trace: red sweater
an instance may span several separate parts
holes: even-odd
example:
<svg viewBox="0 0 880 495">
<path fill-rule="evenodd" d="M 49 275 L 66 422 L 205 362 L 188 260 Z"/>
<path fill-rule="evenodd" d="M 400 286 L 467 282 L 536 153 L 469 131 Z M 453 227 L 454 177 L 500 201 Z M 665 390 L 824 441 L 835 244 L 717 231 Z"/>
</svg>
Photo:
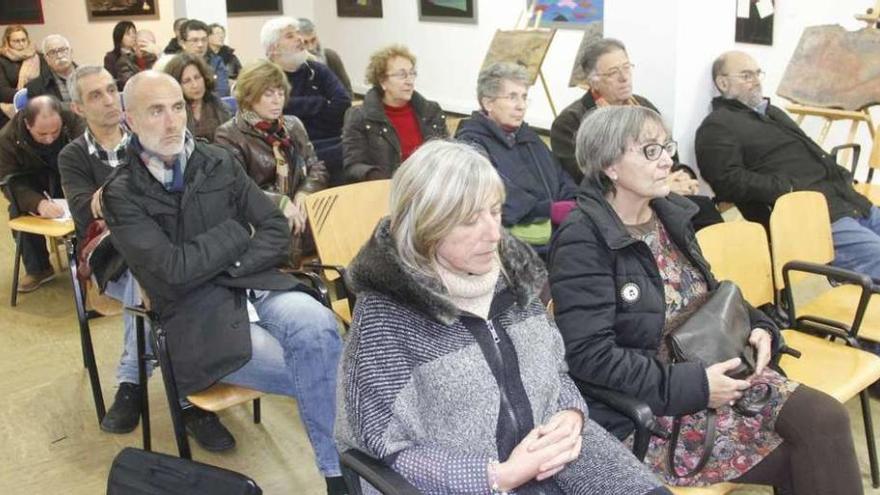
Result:
<svg viewBox="0 0 880 495">
<path fill-rule="evenodd" d="M 405 160 L 423 143 L 423 138 L 417 117 L 410 101 L 402 107 L 393 107 L 383 104 L 385 113 L 396 131 L 401 147 L 401 160 Z"/>
</svg>

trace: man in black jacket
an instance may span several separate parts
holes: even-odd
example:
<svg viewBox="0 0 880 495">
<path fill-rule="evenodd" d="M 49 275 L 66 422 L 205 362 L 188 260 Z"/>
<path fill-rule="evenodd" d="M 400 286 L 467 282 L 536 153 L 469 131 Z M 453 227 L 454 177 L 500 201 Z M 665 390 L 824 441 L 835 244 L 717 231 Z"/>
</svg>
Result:
<svg viewBox="0 0 880 495">
<path fill-rule="evenodd" d="M 336 370 L 341 346 L 334 315 L 311 296 L 295 278 L 275 268 L 287 258 L 290 229 L 283 215 L 247 175 L 226 149 L 195 141 L 186 130 L 186 106 L 180 86 L 169 75 L 150 70 L 133 75 L 123 91 L 127 122 L 133 134 L 125 160 L 106 183 L 102 194 L 103 212 L 115 244 L 148 297 L 165 330 L 180 396 L 190 395 L 221 381 L 273 393 L 295 396 L 320 469 L 332 494 L 344 488 L 333 438 Z"/>
<path fill-rule="evenodd" d="M 0 178 L 15 173 L 28 173 L 29 175 L 13 180 L 10 186 L 13 197 L 8 197 L 10 218 L 31 214 L 47 218 L 58 218 L 66 215 L 63 206 L 52 198 L 63 198 L 58 169 L 58 155 L 63 147 L 83 132 L 83 123 L 75 114 L 61 108 L 60 102 L 52 96 L 41 96 L 33 99 L 0 131 Z M 33 291 L 56 276 L 50 261 L 45 238 L 40 235 L 22 233 L 21 238 L 21 251 L 26 273 L 18 285 L 18 292 L 25 293 Z"/>
<path fill-rule="evenodd" d="M 726 52 L 717 59 L 712 68 L 713 80 L 721 95 L 712 101 L 713 109 L 697 130 L 695 149 L 700 170 L 720 200 L 733 202 L 747 219 L 767 225 L 770 212 L 777 198 L 791 191 L 817 191 L 824 195 L 828 204 L 835 248 L 835 265 L 867 274 L 880 282 L 880 210 L 852 188 L 852 176 L 818 145 L 808 137 L 786 113 L 763 96 L 761 81 L 763 73 L 753 58 L 743 52 Z"/>
</svg>

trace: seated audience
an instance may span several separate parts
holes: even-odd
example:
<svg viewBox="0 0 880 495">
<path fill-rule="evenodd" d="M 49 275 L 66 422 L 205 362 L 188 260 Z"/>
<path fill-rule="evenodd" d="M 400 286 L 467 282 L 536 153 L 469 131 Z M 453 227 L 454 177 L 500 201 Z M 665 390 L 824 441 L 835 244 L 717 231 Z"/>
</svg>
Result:
<svg viewBox="0 0 880 495">
<path fill-rule="evenodd" d="M 58 158 L 62 189 L 68 201 L 76 228 L 77 246 L 82 250 L 90 226 L 95 222 L 102 223 L 101 188 L 114 169 L 126 160 L 126 154 L 131 135 L 121 122 L 122 112 L 121 102 L 115 82 L 109 72 L 99 66 L 84 66 L 77 69 L 68 81 L 72 109 L 85 120 L 87 126 L 83 134 L 64 147 Z M 99 425 L 103 431 L 120 434 L 131 432 L 137 427 L 140 417 L 142 389 L 137 370 L 137 354 L 135 318 L 126 311 L 123 315 L 123 352 L 117 368 L 118 389 L 113 403 Z M 234 446 L 234 439 L 215 414 L 192 406 L 185 411 L 184 418 L 187 430 L 204 449 L 211 451 L 225 450 Z M 102 287 L 103 293 L 121 301 L 126 306 L 141 305 L 140 290 L 130 271 L 126 271 L 115 280 L 110 280 Z M 148 360 L 146 364 L 147 378 L 152 374 L 153 361 Z"/>
<path fill-rule="evenodd" d="M 226 30 L 221 24 L 214 23 L 209 25 L 210 32 L 208 39 L 209 50 L 221 59 L 226 66 L 228 78 L 232 80 L 236 80 L 243 65 L 235 54 L 234 49 L 225 44 Z"/>
<path fill-rule="evenodd" d="M 232 118 L 232 110 L 214 94 L 214 86 L 215 82 L 212 71 L 206 64 L 203 58 L 189 53 L 180 53 L 170 60 L 162 70 L 180 83 L 186 101 L 187 127 L 196 138 L 204 139 L 209 142 L 213 142 L 216 129 L 221 125 Z"/>
<path fill-rule="evenodd" d="M 700 169 L 720 200 L 733 202 L 747 219 L 768 225 L 770 212 L 777 198 L 788 192 L 805 190 L 821 192 L 826 198 L 830 212 L 835 253 L 834 265 L 870 275 L 875 281 L 880 281 L 880 209 L 853 189 L 851 174 L 802 131 L 783 110 L 773 105 L 763 96 L 761 80 L 764 73 L 753 58 L 743 52 L 726 52 L 716 60 L 712 68 L 713 80 L 721 95 L 712 100 L 713 109 L 697 130 L 695 148 Z"/>
<path fill-rule="evenodd" d="M 349 268 L 351 287 L 357 294 L 357 304 L 342 363 L 336 433 L 341 450 L 358 449 L 389 464 L 419 490 L 428 493 L 540 493 L 669 494 L 659 481 L 612 437 L 589 418 L 585 403 L 567 374 L 562 340 L 538 297 L 547 276 L 542 263 L 529 248 L 504 232 L 500 222 L 506 187 L 487 159 L 466 144 L 435 141 L 420 148 L 402 165 L 392 180 L 390 218 L 383 219 Z"/>
<path fill-rule="evenodd" d="M 213 71 L 214 85 L 214 91 L 217 96 L 224 97 L 230 95 L 230 87 L 226 67 L 221 58 L 208 50 L 208 34 L 209 30 L 207 25 L 201 21 L 194 19 L 190 19 L 183 24 L 180 29 L 183 42 L 184 52 L 203 58 L 206 63 Z"/>
<path fill-rule="evenodd" d="M 308 194 L 325 188 L 329 179 L 323 163 L 317 161 L 314 150 L 303 125 L 296 117 L 281 114 L 290 89 L 288 81 L 280 67 L 266 60 L 261 60 L 247 66 L 241 73 L 235 90 L 240 109 L 234 118 L 218 128 L 215 136 L 216 142 L 229 148 L 251 178 L 263 189 L 281 194 L 290 200 L 285 213 L 293 222 L 291 265 L 298 266 L 300 256 L 314 252 L 314 246 L 308 226 L 304 199 Z"/>
<path fill-rule="evenodd" d="M 112 33 L 113 45 L 113 49 L 105 54 L 103 62 L 104 68 L 108 70 L 114 78 L 118 80 L 117 66 L 119 59 L 126 55 L 134 54 L 136 44 L 136 36 L 137 30 L 134 23 L 128 20 L 124 20 L 119 22 L 115 25 Z"/>
<path fill-rule="evenodd" d="M 365 95 L 362 106 L 353 107 L 346 113 L 343 134 L 343 149 L 345 177 L 348 182 L 382 179 L 390 178 L 401 163 L 405 160 L 424 142 L 434 138 L 447 138 L 449 134 L 442 109 L 436 102 L 428 100 L 413 88 L 417 76 L 415 56 L 403 45 L 391 45 L 372 54 L 366 72 L 366 81 L 373 86 Z"/>
<path fill-rule="evenodd" d="M 173 28 L 174 36 L 169 41 L 163 51 L 164 54 L 173 55 L 181 52 L 183 49 L 184 38 L 182 37 L 181 28 L 189 19 L 185 18 L 176 18 L 173 23 Z"/>
<path fill-rule="evenodd" d="M 13 105 L 13 99 L 16 92 L 25 87 L 29 81 L 39 76 L 41 65 L 41 57 L 37 52 L 35 45 L 31 42 L 28 32 L 23 25 L 10 25 L 4 30 L 2 47 L 0 47 L 0 128 L 10 120 L 15 112 Z"/>
<path fill-rule="evenodd" d="M 46 218 L 59 218 L 65 214 L 63 206 L 52 200 L 63 196 L 58 168 L 58 154 L 65 145 L 83 133 L 84 123 L 72 112 L 62 109 L 60 102 L 52 96 L 44 95 L 29 100 L 27 104 L 0 132 L 0 178 L 10 174 L 26 172 L 33 174 L 11 181 L 12 197 L 8 197 L 6 187 L 2 190 L 10 204 L 9 209 L 10 218 L 25 215 L 34 215 Z M 41 235 L 21 233 L 20 247 L 26 273 L 19 283 L 17 292 L 24 293 L 32 292 L 56 276 L 50 261 L 45 238 Z"/>
<path fill-rule="evenodd" d="M 186 129 L 185 101 L 179 85 L 169 75 L 150 70 L 138 73 L 129 80 L 123 93 L 127 124 L 133 133 L 125 157 L 102 190 L 103 212 L 114 243 L 153 305 L 152 309 L 165 327 L 179 393 L 183 397 L 202 390 L 219 381 L 295 398 L 320 471 L 327 478 L 328 494 L 345 493 L 333 437 L 335 401 L 334 388 L 341 343 L 334 314 L 311 296 L 311 292 L 293 277 L 274 268 L 286 258 L 290 231 L 283 215 L 247 175 L 226 149 L 195 140 Z"/>
<path fill-rule="evenodd" d="M 67 88 L 67 79 L 72 76 L 76 68 L 76 64 L 72 61 L 72 51 L 68 40 L 60 35 L 54 34 L 46 37 L 42 43 L 42 49 L 43 57 L 39 76 L 31 80 L 26 86 L 29 98 L 44 95 L 50 95 L 61 101 L 64 108 L 68 108 L 70 100 Z"/>
<path fill-rule="evenodd" d="M 554 121 L 551 128 L 551 145 L 554 153 L 567 171 L 579 184 L 583 178 L 575 159 L 575 135 L 585 115 L 596 108 L 611 105 L 631 105 L 647 107 L 659 113 L 656 107 L 646 98 L 632 93 L 632 70 L 634 65 L 630 62 L 624 44 L 616 39 L 606 38 L 596 41 L 586 48 L 580 61 L 582 69 L 589 79 L 590 88 L 584 96 L 564 109 Z M 677 153 L 673 158 L 672 172 L 667 177 L 671 191 L 684 196 L 697 204 L 700 208 L 699 214 L 691 221 L 696 230 L 723 221 L 711 198 L 699 194 L 699 184 L 696 173 L 689 166 L 679 163 Z"/>
<path fill-rule="evenodd" d="M 337 77 L 350 96 L 353 94 L 350 79 L 346 71 L 343 63 L 337 52 L 331 49 L 324 47 L 319 40 L 315 25 L 310 19 L 304 18 L 299 18 L 300 34 L 305 48 L 320 62 L 326 65 Z"/>
<path fill-rule="evenodd" d="M 740 357 L 708 366 L 698 361 L 670 362 L 668 332 L 690 314 L 718 286 L 688 224 L 698 208 L 670 190 L 665 179 L 671 169 L 676 147 L 657 112 L 637 106 L 612 106 L 589 113 L 577 133 L 577 160 L 585 176 L 575 209 L 554 236 L 549 259 L 551 287 L 558 327 L 565 341 L 569 372 L 584 393 L 595 385 L 616 390 L 644 401 L 653 411 L 659 431 L 670 432 L 673 416 L 683 415 L 675 463 L 678 472 L 694 470 L 702 454 L 709 409 L 716 411 L 715 439 L 707 464 L 696 474 L 680 478 L 673 476 L 665 464 L 670 441 L 658 436 L 652 437 L 645 461 L 671 485 L 699 486 L 727 481 L 771 485 L 786 494 L 862 493 L 862 483 L 846 409 L 831 396 L 788 380 L 767 365 L 781 345 L 778 329 L 766 315 L 746 304 L 752 330 L 748 342 L 756 351 L 756 372 L 746 379 L 734 379 L 725 374 L 740 365 Z M 749 418 L 734 411 L 732 404 L 754 383 L 771 384 L 776 390 L 757 415 Z M 632 432 L 632 422 L 599 402 L 590 402 L 590 417 L 623 440 Z"/>
<path fill-rule="evenodd" d="M 142 29 L 137 32 L 136 37 L 136 43 L 133 52 L 123 55 L 117 60 L 116 67 L 116 74 L 117 86 L 121 89 L 130 77 L 139 72 L 153 68 L 158 58 L 155 34 L 151 31 Z"/>
<path fill-rule="evenodd" d="M 289 17 L 278 17 L 265 23 L 260 33 L 261 43 L 267 58 L 281 67 L 287 77 L 292 89 L 284 109 L 284 114 L 295 116 L 301 120 L 315 149 L 317 156 L 325 163 L 333 183 L 340 183 L 342 174 L 342 154 L 341 137 L 345 112 L 351 105 L 351 98 L 333 72 L 325 64 L 309 61 L 309 53 L 303 44 L 298 21 Z"/>
<path fill-rule="evenodd" d="M 578 189 L 571 178 L 561 167 L 539 136 L 524 120 L 528 104 L 529 76 L 524 67 L 513 63 L 496 63 L 481 71 L 477 84 L 477 95 L 480 109 L 459 124 L 456 138 L 475 144 L 484 151 L 504 182 L 507 196 L 502 209 L 502 223 L 513 235 L 530 244 L 542 255 L 546 254 L 546 246 L 550 240 L 551 231 L 550 212 L 552 203 L 563 200 L 573 200 Z"/>
</svg>

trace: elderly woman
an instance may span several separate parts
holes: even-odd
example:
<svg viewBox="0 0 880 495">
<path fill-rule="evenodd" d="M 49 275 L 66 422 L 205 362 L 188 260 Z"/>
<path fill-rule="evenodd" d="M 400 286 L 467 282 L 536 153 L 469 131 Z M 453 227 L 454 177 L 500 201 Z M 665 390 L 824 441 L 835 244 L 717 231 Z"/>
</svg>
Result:
<svg viewBox="0 0 880 495">
<path fill-rule="evenodd" d="M 300 256 L 314 250 L 308 229 L 304 199 L 308 194 L 326 188 L 328 174 L 322 162 L 316 160 L 314 150 L 303 125 L 297 117 L 281 114 L 291 87 L 280 66 L 266 60 L 260 60 L 245 67 L 240 73 L 235 89 L 239 110 L 235 117 L 217 129 L 215 142 L 230 149 L 260 188 L 280 194 L 290 200 L 280 205 L 293 225 L 291 264 L 296 265 Z"/>
<path fill-rule="evenodd" d="M 506 185 L 506 198 L 502 211 L 502 223 L 515 236 L 531 244 L 543 255 L 551 235 L 550 212 L 552 203 L 564 200 L 572 200 L 576 193 L 576 186 L 558 163 L 542 139 L 523 121 L 528 105 L 529 75 L 522 66 L 511 63 L 495 63 L 481 72 L 477 84 L 477 95 L 481 110 L 473 112 L 472 116 L 460 123 L 456 138 L 473 143 L 484 150 Z"/>
<path fill-rule="evenodd" d="M 195 137 L 204 139 L 210 142 L 214 142 L 215 132 L 218 127 L 232 118 L 232 111 L 225 103 L 218 98 L 214 92 L 214 74 L 202 57 L 184 52 L 174 56 L 164 67 L 163 71 L 173 77 L 181 86 L 187 105 L 187 127 Z"/>
<path fill-rule="evenodd" d="M 367 69 L 367 82 L 373 86 L 364 96 L 363 105 L 352 107 L 346 112 L 342 137 L 344 176 L 350 182 L 390 178 L 401 162 L 407 159 L 422 143 L 431 139 L 448 137 L 445 116 L 437 103 L 426 99 L 413 88 L 417 74 L 415 67 L 416 58 L 405 46 L 393 45 L 377 51 L 371 56 Z"/>
<path fill-rule="evenodd" d="M 31 41 L 27 30 L 21 25 L 11 25 L 5 29 L 0 50 L 0 128 L 14 115 L 13 99 L 16 92 L 25 87 L 28 82 L 38 76 L 40 72 L 40 57 L 37 53 L 35 46 Z"/>
<path fill-rule="evenodd" d="M 646 462 L 669 483 L 680 485 L 702 485 L 726 481 L 774 485 L 787 494 L 863 493 L 846 410 L 831 396 L 787 380 L 766 365 L 780 346 L 778 329 L 763 313 L 747 305 L 752 330 L 749 342 L 756 350 L 755 374 L 743 381 L 724 374 L 737 366 L 739 359 L 706 366 L 698 362 L 670 362 L 666 343 L 671 325 L 692 312 L 718 284 L 700 251 L 689 221 L 698 209 L 688 200 L 670 192 L 667 180 L 676 147 L 657 112 L 637 106 L 612 106 L 598 109 L 586 117 L 577 134 L 577 160 L 585 176 L 575 209 L 555 234 L 550 253 L 550 279 L 558 326 L 565 342 L 570 373 L 580 387 L 602 386 L 636 397 L 651 406 L 661 429 L 669 430 L 672 416 L 682 415 L 682 441 L 675 458 L 678 473 L 694 469 L 703 452 L 702 441 L 707 407 L 717 410 L 716 440 L 707 464 L 693 476 L 677 478 L 664 467 L 669 442 L 657 436 L 650 441 Z M 755 417 L 742 416 L 730 406 L 752 383 L 769 383 L 777 390 Z M 623 440 L 633 429 L 629 420 L 600 404 L 591 404 L 591 418 Z"/>
<path fill-rule="evenodd" d="M 357 449 L 383 460 L 423 493 L 583 493 L 624 494 L 669 493 L 632 455 L 589 418 L 583 400 L 566 372 L 562 341 L 538 297 L 545 280 L 543 266 L 532 250 L 502 230 L 500 217 L 506 189 L 491 164 L 469 145 L 438 140 L 421 147 L 402 165 L 392 180 L 389 218 L 383 220 L 350 267 L 350 286 L 357 295 L 355 314 L 342 360 L 336 433 L 340 450 Z"/>
<path fill-rule="evenodd" d="M 119 22 L 115 25 L 112 33 L 113 45 L 113 49 L 105 54 L 103 62 L 105 68 L 114 78 L 118 79 L 117 65 L 120 58 L 134 53 L 136 45 L 136 36 L 137 30 L 134 23 L 128 20 L 124 20 Z"/>
</svg>

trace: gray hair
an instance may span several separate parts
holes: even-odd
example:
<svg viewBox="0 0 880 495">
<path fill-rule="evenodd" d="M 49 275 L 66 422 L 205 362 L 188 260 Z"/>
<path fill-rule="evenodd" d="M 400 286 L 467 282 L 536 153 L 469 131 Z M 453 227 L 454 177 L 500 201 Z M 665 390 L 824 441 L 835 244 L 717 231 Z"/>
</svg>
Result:
<svg viewBox="0 0 880 495">
<path fill-rule="evenodd" d="M 66 47 L 70 48 L 70 42 L 63 36 L 59 34 L 50 34 L 43 39 L 41 43 L 41 52 L 45 54 L 46 48 L 47 43 L 51 40 L 59 40 L 63 42 Z"/>
<path fill-rule="evenodd" d="M 587 114 L 582 121 L 576 136 L 576 150 L 575 155 L 579 168 L 587 179 L 598 183 L 603 193 L 616 193 L 616 188 L 604 171 L 618 161 L 631 145 L 638 141 L 646 125 L 650 123 L 669 133 L 660 115 L 655 111 L 645 107 L 612 105 L 598 108 Z"/>
<path fill-rule="evenodd" d="M 288 28 L 292 28 L 298 32 L 300 29 L 300 22 L 293 18 L 284 16 L 286 17 L 278 17 L 271 19 L 264 24 L 260 32 L 260 41 L 263 52 L 268 58 L 269 51 L 280 39 L 282 31 Z"/>
<path fill-rule="evenodd" d="M 478 101 L 481 107 L 483 98 L 491 98 L 499 96 L 504 81 L 509 81 L 529 87 L 530 79 L 527 70 L 522 66 L 518 64 L 509 62 L 496 62 L 480 72 L 477 83 L 477 95 Z"/>
<path fill-rule="evenodd" d="M 129 78 L 124 87 L 123 92 L 123 106 L 127 111 L 133 109 L 134 96 L 138 86 L 149 81 L 142 81 L 148 79 L 156 80 L 157 78 L 166 79 L 179 87 L 179 83 L 169 74 L 159 71 L 154 68 L 139 72 Z"/>
<path fill-rule="evenodd" d="M 626 53 L 625 45 L 619 40 L 612 38 L 604 38 L 596 41 L 587 46 L 581 56 L 579 63 L 584 73 L 588 79 L 592 79 L 596 76 L 595 72 L 598 59 L 604 55 L 615 51 L 620 50 Z"/>
<path fill-rule="evenodd" d="M 79 66 L 67 80 L 67 88 L 71 102 L 82 103 L 82 97 L 78 83 L 81 78 L 101 73 L 106 71 L 105 67 L 94 65 L 85 65 L 83 66 Z"/>
<path fill-rule="evenodd" d="M 307 35 L 311 35 L 315 33 L 316 27 L 314 23 L 310 19 L 306 18 L 298 18 L 297 20 L 299 24 L 299 31 L 303 34 Z"/>
<path fill-rule="evenodd" d="M 437 246 L 450 232 L 482 209 L 490 201 L 504 202 L 505 194 L 504 184 L 489 160 L 470 145 L 460 142 L 444 140 L 435 140 L 426 143 L 416 150 L 399 168 L 392 179 L 390 197 L 390 229 L 399 255 L 405 265 L 419 273 L 432 278 L 437 276 L 435 265 Z"/>
</svg>

